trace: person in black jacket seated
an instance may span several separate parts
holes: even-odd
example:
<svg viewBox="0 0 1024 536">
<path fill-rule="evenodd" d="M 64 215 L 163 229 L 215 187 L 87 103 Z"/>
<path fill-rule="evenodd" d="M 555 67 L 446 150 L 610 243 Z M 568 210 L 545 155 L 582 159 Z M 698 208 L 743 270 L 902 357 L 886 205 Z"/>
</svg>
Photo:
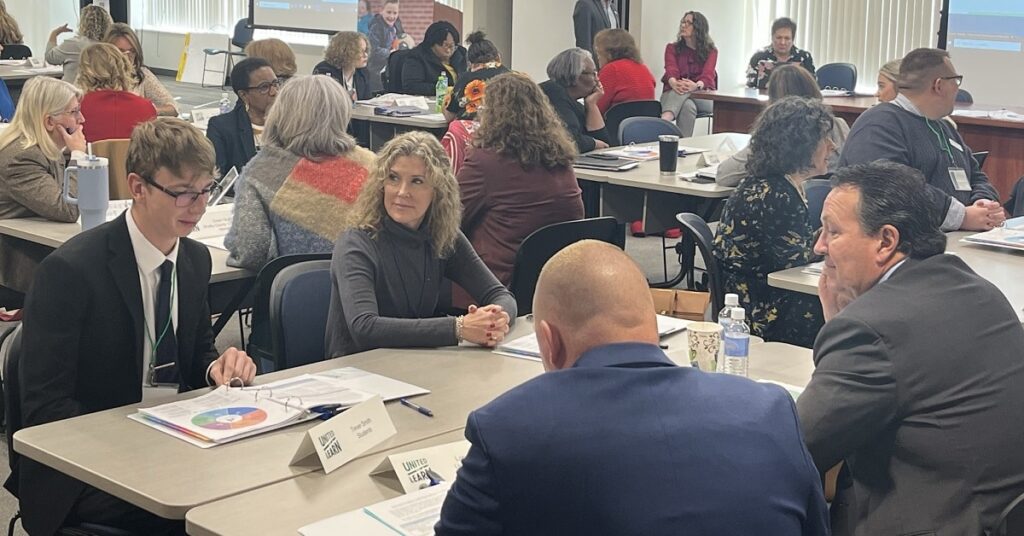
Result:
<svg viewBox="0 0 1024 536">
<path fill-rule="evenodd" d="M 258 58 L 246 58 L 234 66 L 231 73 L 232 88 L 238 97 L 235 108 L 231 112 L 211 118 L 208 124 L 207 136 L 214 145 L 218 170 L 222 176 L 233 167 L 240 172 L 246 163 L 255 155 L 261 144 L 264 122 L 275 99 L 281 83 L 268 61 Z"/>
<path fill-rule="evenodd" d="M 449 89 L 454 87 L 456 80 L 460 74 L 466 71 L 466 54 L 455 54 L 460 41 L 459 32 L 447 21 L 438 21 L 430 25 L 426 30 L 423 41 L 406 56 L 401 72 L 401 94 L 420 95 L 431 97 L 435 95 L 435 88 L 440 75 L 447 77 Z"/>
<path fill-rule="evenodd" d="M 608 147 L 608 136 L 605 129 L 604 118 L 596 105 L 603 94 L 603 89 L 598 79 L 596 65 L 590 53 L 582 48 L 570 48 L 556 55 L 547 66 L 547 73 L 549 80 L 540 85 L 572 137 L 581 153 Z M 583 106 L 576 101 L 581 98 L 585 99 Z"/>
<path fill-rule="evenodd" d="M 468 71 L 460 76 L 450 95 L 443 111 L 445 118 L 450 122 L 455 119 L 468 120 L 475 119 L 477 108 L 482 104 L 487 81 L 497 75 L 509 72 L 509 68 L 501 64 L 501 56 L 495 44 L 487 39 L 483 31 L 476 31 L 467 36 L 467 40 L 470 44 L 467 54 Z"/>
<path fill-rule="evenodd" d="M 324 59 L 314 67 L 313 74 L 319 74 L 328 75 L 340 83 L 354 101 L 372 98 L 369 79 L 366 67 L 368 62 L 369 52 L 369 42 L 366 36 L 358 32 L 350 31 L 341 31 L 332 36 L 324 53 Z"/>
</svg>

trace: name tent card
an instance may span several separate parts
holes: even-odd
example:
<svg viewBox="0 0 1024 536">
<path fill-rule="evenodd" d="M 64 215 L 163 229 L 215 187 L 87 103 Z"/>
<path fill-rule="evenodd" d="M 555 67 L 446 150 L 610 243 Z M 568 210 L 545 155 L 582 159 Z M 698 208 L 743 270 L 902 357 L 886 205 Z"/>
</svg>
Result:
<svg viewBox="0 0 1024 536">
<path fill-rule="evenodd" d="M 308 430 L 291 462 L 291 465 L 306 464 L 315 459 L 327 474 L 362 454 L 396 434 L 396 430 L 379 395 L 354 406 L 318 425 Z"/>
<path fill-rule="evenodd" d="M 470 445 L 469 441 L 463 440 L 432 447 L 390 455 L 375 469 L 370 474 L 375 476 L 394 475 L 400 483 L 404 493 L 409 493 L 420 489 L 431 482 L 426 471 L 431 470 L 448 482 L 454 481 L 457 471 L 461 467 L 463 458 L 467 455 Z"/>
</svg>

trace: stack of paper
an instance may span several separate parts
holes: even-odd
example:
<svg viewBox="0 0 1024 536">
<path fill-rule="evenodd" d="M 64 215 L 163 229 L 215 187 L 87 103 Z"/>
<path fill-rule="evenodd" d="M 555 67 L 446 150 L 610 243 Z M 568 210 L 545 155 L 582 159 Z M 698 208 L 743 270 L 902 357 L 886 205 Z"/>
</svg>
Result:
<svg viewBox="0 0 1024 536">
<path fill-rule="evenodd" d="M 357 510 L 329 518 L 300 528 L 299 533 L 303 536 L 335 536 L 341 534 L 357 534 L 361 536 L 430 536 L 434 534 L 433 527 L 439 519 L 441 509 L 449 487 L 448 483 L 443 483 L 429 487 Z"/>
<path fill-rule="evenodd" d="M 540 357 L 539 343 L 537 341 L 535 334 L 531 333 L 497 346 L 493 352 L 502 355 L 539 361 Z M 692 321 L 658 314 L 656 315 L 659 336 L 663 337 L 686 329 Z"/>
<path fill-rule="evenodd" d="M 968 236 L 962 239 L 963 242 L 982 244 L 1017 250 L 1024 250 L 1024 217 L 1019 217 L 1006 220 L 1002 227 L 998 227 L 989 231 Z"/>
<path fill-rule="evenodd" d="M 357 101 L 357 104 L 366 105 L 376 107 L 414 107 L 423 110 L 428 110 L 429 106 L 425 97 L 416 95 L 407 95 L 392 93 L 387 93 L 370 99 Z"/>
</svg>

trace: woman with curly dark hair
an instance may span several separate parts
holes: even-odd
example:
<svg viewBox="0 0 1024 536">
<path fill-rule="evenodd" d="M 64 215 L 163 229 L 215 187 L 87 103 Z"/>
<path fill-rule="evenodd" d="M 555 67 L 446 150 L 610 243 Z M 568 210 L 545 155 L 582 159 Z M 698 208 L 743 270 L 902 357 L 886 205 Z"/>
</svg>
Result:
<svg viewBox="0 0 1024 536">
<path fill-rule="evenodd" d="M 810 219 L 802 184 L 806 179 L 826 172 L 828 156 L 834 151 L 830 136 L 834 123 L 832 113 L 820 100 L 797 97 L 786 97 L 771 104 L 758 118 L 750 142 L 750 158 L 747 164 L 748 177 L 743 180 L 727 201 L 717 230 L 714 253 L 722 269 L 726 292 L 739 293 L 741 305 L 748 311 L 752 333 L 769 341 L 780 341 L 811 348 L 823 321 L 821 306 L 817 297 L 770 287 L 766 281 L 769 273 L 810 263 L 813 256 L 814 228 Z"/>
<path fill-rule="evenodd" d="M 478 112 L 480 125 L 473 134 L 472 146 L 457 177 L 463 206 L 462 229 L 483 261 L 503 284 L 510 284 L 516 251 L 527 236 L 545 225 L 582 218 L 584 214 L 581 193 L 572 166 L 577 152 L 575 144 L 538 85 L 524 74 L 512 72 L 499 75 L 491 80 L 487 88 L 486 103 Z"/>
<path fill-rule="evenodd" d="M 716 68 L 718 52 L 709 34 L 709 24 L 705 16 L 699 12 L 691 11 L 685 13 L 681 20 L 676 42 L 665 45 L 665 72 L 662 79 L 664 86 L 661 98 L 663 119 L 676 122 L 684 137 L 692 136 L 695 121 L 698 113 L 710 113 L 712 109 L 711 101 L 702 99 L 692 99 L 692 92 L 700 90 L 713 90 L 717 88 L 717 75 Z"/>
</svg>

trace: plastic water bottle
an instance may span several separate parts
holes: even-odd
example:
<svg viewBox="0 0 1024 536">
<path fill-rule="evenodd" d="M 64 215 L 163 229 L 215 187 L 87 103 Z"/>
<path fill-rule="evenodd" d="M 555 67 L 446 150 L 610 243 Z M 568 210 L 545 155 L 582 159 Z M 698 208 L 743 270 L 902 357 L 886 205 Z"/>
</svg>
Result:
<svg viewBox="0 0 1024 536">
<path fill-rule="evenodd" d="M 448 91 L 448 80 L 446 75 L 442 72 L 439 77 L 435 87 L 436 107 L 436 111 L 442 114 L 444 101 Z"/>
<path fill-rule="evenodd" d="M 232 108 L 229 93 L 223 92 L 220 100 L 219 107 L 220 114 L 226 114 L 230 112 Z"/>
<path fill-rule="evenodd" d="M 724 351 L 725 357 L 722 369 L 724 373 L 748 377 L 748 360 L 750 333 L 745 321 L 745 310 L 739 307 L 734 307 L 731 312 L 731 322 L 724 332 Z"/>
<path fill-rule="evenodd" d="M 727 293 L 725 296 L 724 306 L 720 312 L 718 322 L 723 328 L 723 334 L 731 322 L 731 310 L 734 308 L 739 306 L 738 295 L 734 293 Z"/>
</svg>

